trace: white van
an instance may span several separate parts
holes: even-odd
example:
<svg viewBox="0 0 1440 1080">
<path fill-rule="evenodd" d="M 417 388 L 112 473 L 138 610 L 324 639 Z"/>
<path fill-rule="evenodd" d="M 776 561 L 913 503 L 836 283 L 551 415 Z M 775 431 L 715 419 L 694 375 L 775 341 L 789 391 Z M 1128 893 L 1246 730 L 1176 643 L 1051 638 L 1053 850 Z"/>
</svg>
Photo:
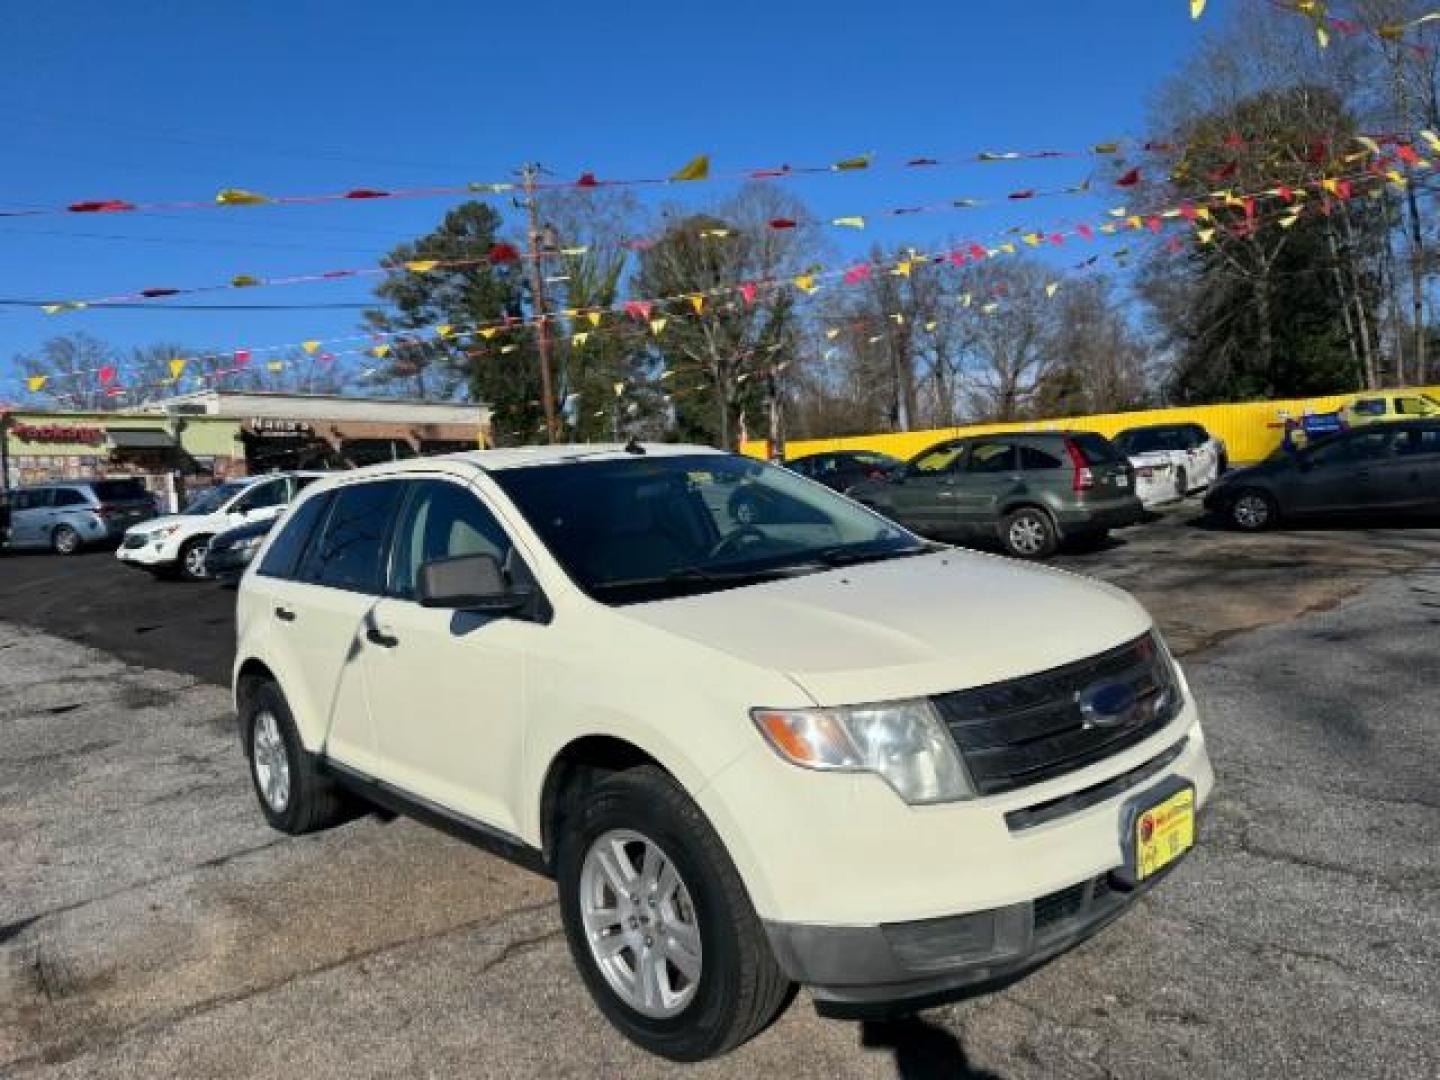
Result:
<svg viewBox="0 0 1440 1080">
<path fill-rule="evenodd" d="M 722 1054 L 765 1026 L 801 982 L 825 1011 L 848 1016 L 909 1009 L 1010 981 L 1110 923 L 1183 859 L 1214 781 L 1195 702 L 1148 614 L 1123 591 L 1071 575 L 929 543 L 818 484 L 761 462 L 696 447 L 630 445 L 486 451 L 375 466 L 314 484 L 269 537 L 240 584 L 234 690 L 242 741 L 261 809 L 273 827 L 296 834 L 337 822 L 356 798 L 417 817 L 554 875 L 573 959 L 600 1009 L 631 1040 L 672 1060 Z M 736 506 L 765 508 L 740 522 Z"/>
<path fill-rule="evenodd" d="M 206 551 L 211 537 L 241 524 L 273 519 L 279 515 L 303 487 L 327 474 L 319 472 L 284 472 L 226 481 L 199 494 L 181 513 L 157 517 L 126 530 L 115 557 L 127 564 L 160 575 L 177 575 L 191 581 L 206 579 Z"/>
</svg>

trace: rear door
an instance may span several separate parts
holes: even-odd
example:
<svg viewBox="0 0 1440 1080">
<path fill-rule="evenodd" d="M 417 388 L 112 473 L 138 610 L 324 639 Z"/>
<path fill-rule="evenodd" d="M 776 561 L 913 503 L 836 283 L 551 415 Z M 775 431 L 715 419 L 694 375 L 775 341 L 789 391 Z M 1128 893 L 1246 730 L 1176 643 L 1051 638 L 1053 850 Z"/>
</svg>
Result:
<svg viewBox="0 0 1440 1080">
<path fill-rule="evenodd" d="M 1340 512 L 1388 506 L 1392 497 L 1384 480 L 1389 471 L 1381 467 L 1390 456 L 1393 434 L 1382 426 L 1364 428 L 1341 435 L 1318 446 L 1303 458 L 1303 467 L 1296 469 L 1288 495 L 1286 510 L 1302 513 Z"/>
<path fill-rule="evenodd" d="M 1432 425 L 1409 427 L 1396 433 L 1392 449 L 1392 457 L 1381 467 L 1389 474 L 1386 481 L 1393 507 L 1404 509 L 1423 509 L 1440 508 L 1440 422 Z"/>
<path fill-rule="evenodd" d="M 527 657 L 550 632 L 546 626 L 519 616 L 498 617 L 422 607 L 415 598 L 420 565 L 433 559 L 476 554 L 491 554 L 512 577 L 533 580 L 505 528 L 467 482 L 438 475 L 406 482 L 410 490 L 395 530 L 386 596 L 378 602 L 371 617 L 378 645 L 368 641 L 363 653 L 371 713 L 377 738 L 380 774 L 396 786 L 513 835 L 520 830 L 518 779 L 521 773 Z"/>
<path fill-rule="evenodd" d="M 271 621 L 269 639 L 284 670 L 277 673 L 295 711 L 303 710 L 317 749 L 371 776 L 378 769 L 375 738 L 365 695 L 362 663 L 366 649 L 374 647 L 367 637 L 367 620 L 383 589 L 389 532 L 400 506 L 404 483 L 397 479 L 380 479 L 345 485 L 325 494 L 324 520 L 317 525 L 291 577 L 271 576 L 268 569 L 276 550 L 313 501 L 306 501 L 266 555 L 251 589 L 263 583 L 265 608 L 253 616 Z"/>
<path fill-rule="evenodd" d="M 973 441 L 957 475 L 952 495 L 955 519 L 960 528 L 970 533 L 990 530 L 999 521 L 1000 509 L 1021 484 L 1016 444 L 1006 439 L 981 438 Z"/>
</svg>

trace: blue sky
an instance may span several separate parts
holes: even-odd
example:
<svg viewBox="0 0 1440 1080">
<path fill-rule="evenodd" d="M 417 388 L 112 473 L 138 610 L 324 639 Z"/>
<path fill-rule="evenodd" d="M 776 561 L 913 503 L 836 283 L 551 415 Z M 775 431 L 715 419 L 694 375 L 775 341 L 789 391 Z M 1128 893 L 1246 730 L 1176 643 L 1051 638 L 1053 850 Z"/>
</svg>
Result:
<svg viewBox="0 0 1440 1080">
<path fill-rule="evenodd" d="M 85 0 L 9 11 L 0 72 L 0 207 L 61 206 L 81 199 L 206 200 L 230 185 L 277 194 L 504 180 L 522 160 L 539 160 L 560 176 L 663 176 L 698 152 L 710 152 L 715 170 L 786 163 L 817 164 L 872 150 L 881 160 L 1013 148 L 1074 148 L 1141 131 L 1150 94 L 1193 48 L 1198 32 L 1182 0 L 761 3 L 352 3 L 263 0 L 225 5 L 179 1 L 131 4 Z M 372 264 L 396 242 L 428 231 L 451 202 L 433 199 L 331 205 L 0 219 L 0 299 L 52 299 L 221 282 L 242 271 L 264 277 Z M 0 307 L 0 393 L 17 398 L 11 358 L 57 333 L 82 330 L 121 346 L 166 340 L 215 351 L 355 333 L 359 311 L 339 309 L 207 312 L 94 310 L 58 316 Z M 788 182 L 822 217 L 1077 182 L 1091 164 L 1067 161 L 825 176 Z M 1045 224 L 1095 211 L 1074 199 L 983 212 L 911 216 L 859 235 L 831 233 L 842 253 L 878 240 L 924 246 L 1021 223 Z M 311 305 L 364 303 L 368 286 L 359 281 L 221 293 L 206 302 Z M 691 187 L 694 197 L 724 193 L 719 182 Z M 1223 0 L 1205 15 L 1212 25 L 1227 15 Z"/>
</svg>

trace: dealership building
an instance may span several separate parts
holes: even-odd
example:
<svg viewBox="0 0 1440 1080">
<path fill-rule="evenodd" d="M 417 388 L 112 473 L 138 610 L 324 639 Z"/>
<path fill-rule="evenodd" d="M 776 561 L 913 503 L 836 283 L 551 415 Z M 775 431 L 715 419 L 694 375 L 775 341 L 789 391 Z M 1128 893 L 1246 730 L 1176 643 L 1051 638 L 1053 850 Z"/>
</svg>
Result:
<svg viewBox="0 0 1440 1080">
<path fill-rule="evenodd" d="M 0 414 L 7 487 L 24 486 L 60 480 L 139 476 L 164 500 L 173 502 L 175 489 L 203 487 L 222 479 L 288 469 L 345 469 L 380 462 L 487 446 L 489 411 L 483 405 L 378 398 L 211 390 L 161 400 L 127 412 L 63 412 L 14 409 Z"/>
</svg>

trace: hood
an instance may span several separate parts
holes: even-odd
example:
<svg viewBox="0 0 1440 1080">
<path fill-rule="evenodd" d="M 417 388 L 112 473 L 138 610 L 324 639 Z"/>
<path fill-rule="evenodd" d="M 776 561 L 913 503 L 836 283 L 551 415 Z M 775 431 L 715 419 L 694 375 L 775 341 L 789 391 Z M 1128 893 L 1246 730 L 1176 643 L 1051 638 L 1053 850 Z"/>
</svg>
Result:
<svg viewBox="0 0 1440 1080">
<path fill-rule="evenodd" d="M 856 566 L 720 592 L 624 607 L 624 615 L 749 663 L 787 675 L 821 705 L 850 704 L 922 695 L 986 684 L 1088 657 L 1141 635 L 1152 620 L 1136 601 L 1116 588 L 1070 574 L 991 556 L 957 550 Z"/>
<path fill-rule="evenodd" d="M 158 516 L 132 526 L 126 530 L 126 534 L 147 535 L 167 526 L 177 524 L 187 520 L 185 516 L 171 514 Z"/>
</svg>

